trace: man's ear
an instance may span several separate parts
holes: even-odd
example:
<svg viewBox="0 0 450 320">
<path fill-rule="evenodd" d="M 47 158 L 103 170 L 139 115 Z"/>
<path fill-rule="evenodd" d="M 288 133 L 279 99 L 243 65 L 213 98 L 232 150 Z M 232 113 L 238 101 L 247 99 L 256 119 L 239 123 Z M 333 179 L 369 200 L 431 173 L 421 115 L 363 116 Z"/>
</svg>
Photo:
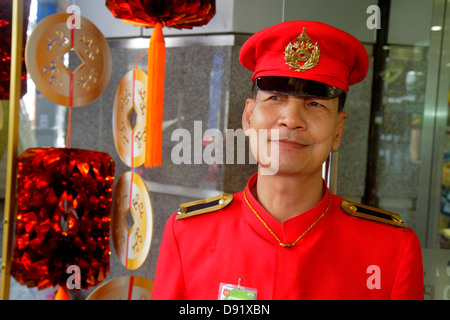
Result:
<svg viewBox="0 0 450 320">
<path fill-rule="evenodd" d="M 250 98 L 248 98 L 245 103 L 245 107 L 242 116 L 242 126 L 244 133 L 251 127 L 251 117 L 254 107 L 255 103 L 254 99 Z"/>
<path fill-rule="evenodd" d="M 339 112 L 338 117 L 338 125 L 335 138 L 332 149 L 336 151 L 339 147 L 342 139 L 344 126 L 344 121 L 347 117 L 347 114 L 344 112 Z"/>
</svg>

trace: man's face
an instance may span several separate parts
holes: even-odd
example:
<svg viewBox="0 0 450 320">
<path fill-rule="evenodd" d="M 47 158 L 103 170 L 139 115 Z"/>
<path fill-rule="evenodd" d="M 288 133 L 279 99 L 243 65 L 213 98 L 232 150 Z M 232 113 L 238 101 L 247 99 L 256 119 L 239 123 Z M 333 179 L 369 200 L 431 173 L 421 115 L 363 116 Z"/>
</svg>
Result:
<svg viewBox="0 0 450 320">
<path fill-rule="evenodd" d="M 244 130 L 250 137 L 250 143 L 253 155 L 260 165 L 264 167 L 261 161 L 261 154 L 270 154 L 270 150 L 279 150 L 276 159 L 271 158 L 271 167 L 276 169 L 277 174 L 321 174 L 323 163 L 327 158 L 331 150 L 335 150 L 339 147 L 343 131 L 343 126 L 346 114 L 338 111 L 338 98 L 327 99 L 286 95 L 263 91 L 259 91 L 255 99 L 247 99 L 242 121 Z M 258 147 L 267 140 L 267 152 Z M 271 133 L 271 129 L 278 130 L 278 139 Z M 262 136 L 261 131 L 268 134 Z"/>
</svg>

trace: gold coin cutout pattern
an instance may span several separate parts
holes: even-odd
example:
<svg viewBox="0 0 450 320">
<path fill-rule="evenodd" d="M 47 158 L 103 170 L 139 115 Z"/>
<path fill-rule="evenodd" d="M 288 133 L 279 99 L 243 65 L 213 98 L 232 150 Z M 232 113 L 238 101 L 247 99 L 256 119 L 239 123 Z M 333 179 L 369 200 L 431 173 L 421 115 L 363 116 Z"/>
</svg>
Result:
<svg viewBox="0 0 450 320">
<path fill-rule="evenodd" d="M 135 69 L 127 72 L 123 77 L 117 89 L 114 102 L 113 111 L 113 134 L 115 146 L 121 160 L 128 166 L 132 168 L 141 166 L 145 160 L 146 111 L 147 79 L 147 75 L 143 70 Z"/>
<path fill-rule="evenodd" d="M 60 105 L 74 107 L 84 106 L 92 102 L 102 94 L 109 81 L 111 73 L 111 57 L 109 45 L 103 35 L 93 23 L 82 16 L 78 16 L 80 20 L 80 27 L 68 28 L 68 21 L 71 21 L 72 15 L 68 13 L 58 13 L 47 17 L 37 24 L 27 42 L 25 52 L 25 59 L 28 71 L 38 90 L 49 100 Z M 72 61 L 78 60 L 79 64 L 71 71 L 65 62 L 73 55 Z"/>
<path fill-rule="evenodd" d="M 135 270 L 142 266 L 146 260 L 150 251 L 153 235 L 153 209 L 151 199 L 147 188 L 143 179 L 136 173 L 129 171 L 122 174 L 119 178 L 114 189 L 112 198 L 111 221 L 112 235 L 114 247 L 118 257 L 122 264 L 129 270 Z"/>
</svg>

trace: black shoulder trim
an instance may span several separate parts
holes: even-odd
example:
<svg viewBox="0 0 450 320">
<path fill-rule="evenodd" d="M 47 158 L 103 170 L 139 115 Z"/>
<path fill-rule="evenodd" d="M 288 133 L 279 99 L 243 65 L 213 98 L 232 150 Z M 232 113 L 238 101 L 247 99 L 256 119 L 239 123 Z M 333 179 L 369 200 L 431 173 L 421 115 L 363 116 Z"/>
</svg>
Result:
<svg viewBox="0 0 450 320">
<path fill-rule="evenodd" d="M 233 198 L 232 194 L 227 193 L 223 193 L 223 194 L 213 197 L 206 199 L 194 201 L 182 204 L 178 208 L 176 220 L 187 218 L 193 216 L 215 211 L 224 208 L 232 202 Z"/>
<path fill-rule="evenodd" d="M 344 200 L 341 204 L 342 209 L 348 214 L 358 217 L 370 220 L 384 223 L 398 227 L 405 228 L 405 224 L 401 218 L 398 214 L 393 213 L 376 208 Z"/>
</svg>

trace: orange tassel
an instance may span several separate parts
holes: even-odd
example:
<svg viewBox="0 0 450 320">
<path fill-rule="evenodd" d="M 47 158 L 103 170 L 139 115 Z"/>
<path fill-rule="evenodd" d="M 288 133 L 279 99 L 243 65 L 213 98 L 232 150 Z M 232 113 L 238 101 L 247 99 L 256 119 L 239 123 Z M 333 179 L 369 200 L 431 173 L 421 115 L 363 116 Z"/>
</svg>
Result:
<svg viewBox="0 0 450 320">
<path fill-rule="evenodd" d="M 154 27 L 149 46 L 148 65 L 147 109 L 146 136 L 146 153 L 144 165 L 149 168 L 162 165 L 162 128 L 163 116 L 164 94 L 165 60 L 165 46 L 164 37 L 162 31 L 162 23 L 157 23 Z"/>
<path fill-rule="evenodd" d="M 66 290 L 61 286 L 60 285 L 54 298 L 54 300 L 71 300 L 70 296 L 67 290 Z"/>
</svg>

